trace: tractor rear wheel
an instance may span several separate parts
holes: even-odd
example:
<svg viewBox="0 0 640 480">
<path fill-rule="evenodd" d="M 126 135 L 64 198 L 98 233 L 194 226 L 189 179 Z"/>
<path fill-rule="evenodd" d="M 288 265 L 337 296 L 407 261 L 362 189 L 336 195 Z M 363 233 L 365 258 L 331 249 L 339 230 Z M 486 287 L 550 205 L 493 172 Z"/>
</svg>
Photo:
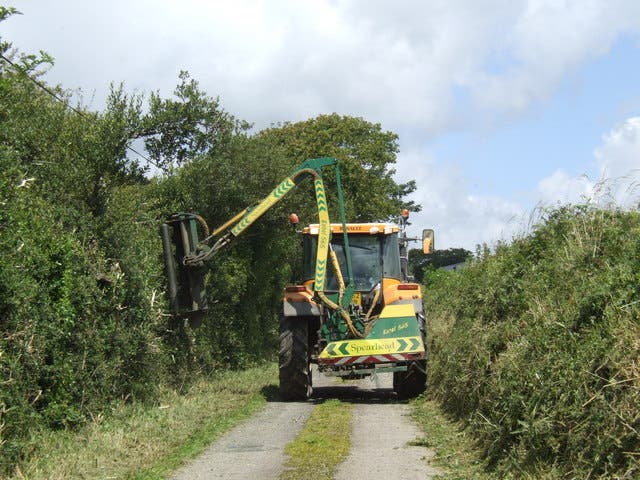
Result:
<svg viewBox="0 0 640 480">
<path fill-rule="evenodd" d="M 309 348 L 308 321 L 304 318 L 282 316 L 280 322 L 279 376 L 280 394 L 283 400 L 291 401 L 304 400 L 308 399 L 311 394 L 311 375 L 309 357 Z"/>
<path fill-rule="evenodd" d="M 426 374 L 426 360 L 422 360 L 417 362 L 409 364 L 407 371 L 393 372 L 393 388 L 399 398 L 404 399 L 414 398 L 422 393 L 426 390 L 427 375 Z"/>
<path fill-rule="evenodd" d="M 399 398 L 404 399 L 412 398 L 421 394 L 426 390 L 427 376 L 426 370 L 427 366 L 427 360 L 422 360 L 410 363 L 407 371 L 398 372 L 394 372 L 393 377 L 393 388 Z M 423 313 L 421 312 L 416 315 L 417 321 L 423 342 L 426 348 L 427 343 L 426 338 L 426 319 Z"/>
</svg>

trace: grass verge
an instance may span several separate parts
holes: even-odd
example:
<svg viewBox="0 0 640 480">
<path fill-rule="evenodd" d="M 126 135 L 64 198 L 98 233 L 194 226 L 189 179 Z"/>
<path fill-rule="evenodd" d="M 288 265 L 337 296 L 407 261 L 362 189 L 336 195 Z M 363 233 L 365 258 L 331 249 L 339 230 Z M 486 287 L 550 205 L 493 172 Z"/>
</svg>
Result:
<svg viewBox="0 0 640 480">
<path fill-rule="evenodd" d="M 285 464 L 285 468 L 280 477 L 281 480 L 305 480 L 311 478 L 315 480 L 331 480 L 338 465 L 345 459 L 349 452 L 352 420 L 352 405 L 335 400 L 328 400 L 315 408 L 298 437 L 286 446 L 285 453 L 290 456 Z"/>
<path fill-rule="evenodd" d="M 438 480 L 557 480 L 564 478 L 556 469 L 545 466 L 540 468 L 532 467 L 523 472 L 515 463 L 507 474 L 503 471 L 495 472 L 487 468 L 487 461 L 482 459 L 479 443 L 471 435 L 470 429 L 461 421 L 453 421 L 448 419 L 436 401 L 420 398 L 412 403 L 414 417 L 424 433 L 424 437 L 414 442 L 413 445 L 426 447 L 434 450 L 436 454 L 431 463 L 443 470 L 442 474 L 437 476 Z"/>
<path fill-rule="evenodd" d="M 97 417 L 93 423 L 76 432 L 60 431 L 42 431 L 34 434 L 30 441 L 31 461 L 19 467 L 13 479 L 68 479 L 161 479 L 201 452 L 214 440 L 242 419 L 249 416 L 266 402 L 261 392 L 266 387 L 273 384 L 276 378 L 276 365 L 270 364 L 237 372 L 225 372 L 194 384 L 185 395 L 171 390 L 164 391 L 154 406 L 137 404 L 120 406 L 107 418 Z"/>
<path fill-rule="evenodd" d="M 480 458 L 480 453 L 474 441 L 465 431 L 461 423 L 448 420 L 434 401 L 420 398 L 412 402 L 414 418 L 424 433 L 424 437 L 412 443 L 435 450 L 436 454 L 431 463 L 442 469 L 444 473 L 437 477 L 443 480 L 486 480 L 498 478 L 485 472 L 483 463 Z"/>
</svg>

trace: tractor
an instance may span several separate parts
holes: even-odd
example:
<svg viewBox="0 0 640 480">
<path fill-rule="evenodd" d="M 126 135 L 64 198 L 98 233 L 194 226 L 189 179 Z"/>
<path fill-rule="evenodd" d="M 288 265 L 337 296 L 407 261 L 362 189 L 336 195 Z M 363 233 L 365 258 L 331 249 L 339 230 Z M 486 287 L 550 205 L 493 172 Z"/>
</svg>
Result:
<svg viewBox="0 0 640 480">
<path fill-rule="evenodd" d="M 333 158 L 318 158 L 305 161 L 258 204 L 245 209 L 211 232 L 201 216 L 189 213 L 172 214 L 161 226 L 168 296 L 174 318 L 186 320 L 196 327 L 208 311 L 204 276 L 206 262 L 231 242 L 302 181 L 313 178 L 319 222 L 307 226 L 298 233 L 302 236 L 302 276 L 296 284 L 285 286 L 280 317 L 279 376 L 281 398 L 287 400 L 306 400 L 312 393 L 312 363 L 321 374 L 349 379 L 358 379 L 379 373 L 392 372 L 394 390 L 400 398 L 414 397 L 424 391 L 426 384 L 426 328 L 420 287 L 407 273 L 407 243 L 420 239 L 407 237 L 408 210 L 403 211 L 398 225 L 390 223 L 346 223 L 338 162 Z M 322 175 L 323 168 L 334 166 L 341 223 L 330 223 Z M 423 253 L 431 253 L 434 247 L 434 230 L 425 229 L 422 236 Z"/>
</svg>

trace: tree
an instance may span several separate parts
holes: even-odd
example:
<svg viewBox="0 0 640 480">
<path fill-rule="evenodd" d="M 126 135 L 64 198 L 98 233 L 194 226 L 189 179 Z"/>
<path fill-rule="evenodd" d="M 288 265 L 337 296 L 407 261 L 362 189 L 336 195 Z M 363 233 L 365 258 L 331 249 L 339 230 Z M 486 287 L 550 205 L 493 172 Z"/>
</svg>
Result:
<svg viewBox="0 0 640 480">
<path fill-rule="evenodd" d="M 126 158 L 126 146 L 139 120 L 138 102 L 123 95 L 114 95 L 104 113 L 90 112 L 80 105 L 72 111 L 63 103 L 70 98 L 68 91 L 33 78 L 53 60 L 45 54 L 23 55 L 3 41 L 0 47 L 2 55 L 11 61 L 0 60 L 0 378 L 11 379 L 0 387 L 0 477 L 15 469 L 14 462 L 28 453 L 23 442 L 36 428 L 78 425 L 117 398 L 146 398 L 157 385 L 148 379 L 163 378 L 164 363 L 169 357 L 159 345 L 157 332 L 164 321 L 149 300 L 161 287 L 161 265 L 157 253 L 156 213 L 146 194 L 147 183 L 136 162 Z M 9 15 L 8 9 L 1 8 L 0 21 Z"/>
<path fill-rule="evenodd" d="M 145 147 L 149 155 L 159 167 L 166 171 L 190 161 L 201 155 L 221 152 L 228 144 L 234 134 L 247 130 L 251 126 L 246 122 L 239 121 L 220 107 L 219 99 L 210 97 L 200 89 L 197 81 L 191 78 L 188 72 L 182 70 L 179 75 L 179 83 L 174 92 L 175 99 L 162 98 L 158 93 L 151 93 L 149 100 L 149 112 L 142 120 L 141 128 L 135 137 L 144 139 Z"/>
<path fill-rule="evenodd" d="M 413 249 L 409 251 L 409 270 L 418 282 L 423 282 L 424 278 L 425 270 L 435 270 L 446 266 L 464 262 L 473 256 L 472 252 L 462 248 L 451 248 L 443 250 L 436 250 L 430 254 L 423 254 L 421 250 L 417 249 Z"/>
<path fill-rule="evenodd" d="M 403 207 L 413 211 L 420 211 L 420 206 L 405 198 L 416 189 L 415 182 L 398 183 L 394 180 L 396 157 L 399 150 L 398 137 L 395 133 L 382 130 L 381 125 L 369 122 L 360 118 L 335 114 L 321 115 L 311 119 L 295 123 L 286 123 L 259 132 L 258 137 L 264 141 L 269 141 L 273 148 L 282 148 L 292 167 L 308 158 L 323 157 L 336 157 L 340 162 L 347 217 L 349 221 L 362 222 L 397 218 Z M 332 173 L 327 172 L 326 179 L 327 189 L 333 198 L 331 211 L 336 212 L 335 179 Z"/>
</svg>

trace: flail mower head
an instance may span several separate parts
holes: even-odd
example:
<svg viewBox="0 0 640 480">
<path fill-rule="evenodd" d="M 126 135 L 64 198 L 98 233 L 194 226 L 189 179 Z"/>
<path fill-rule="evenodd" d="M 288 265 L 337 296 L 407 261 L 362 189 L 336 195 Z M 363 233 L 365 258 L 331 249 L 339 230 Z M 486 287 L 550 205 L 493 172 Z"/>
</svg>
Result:
<svg viewBox="0 0 640 480">
<path fill-rule="evenodd" d="M 185 261 L 191 257 L 195 257 L 199 250 L 198 216 L 187 213 L 180 213 L 171 216 L 161 225 L 160 230 L 163 246 L 165 268 L 167 279 L 168 295 L 174 319 L 187 319 L 192 327 L 198 327 L 208 309 L 204 280 L 204 267 L 201 262 L 194 264 L 190 264 Z"/>
</svg>

